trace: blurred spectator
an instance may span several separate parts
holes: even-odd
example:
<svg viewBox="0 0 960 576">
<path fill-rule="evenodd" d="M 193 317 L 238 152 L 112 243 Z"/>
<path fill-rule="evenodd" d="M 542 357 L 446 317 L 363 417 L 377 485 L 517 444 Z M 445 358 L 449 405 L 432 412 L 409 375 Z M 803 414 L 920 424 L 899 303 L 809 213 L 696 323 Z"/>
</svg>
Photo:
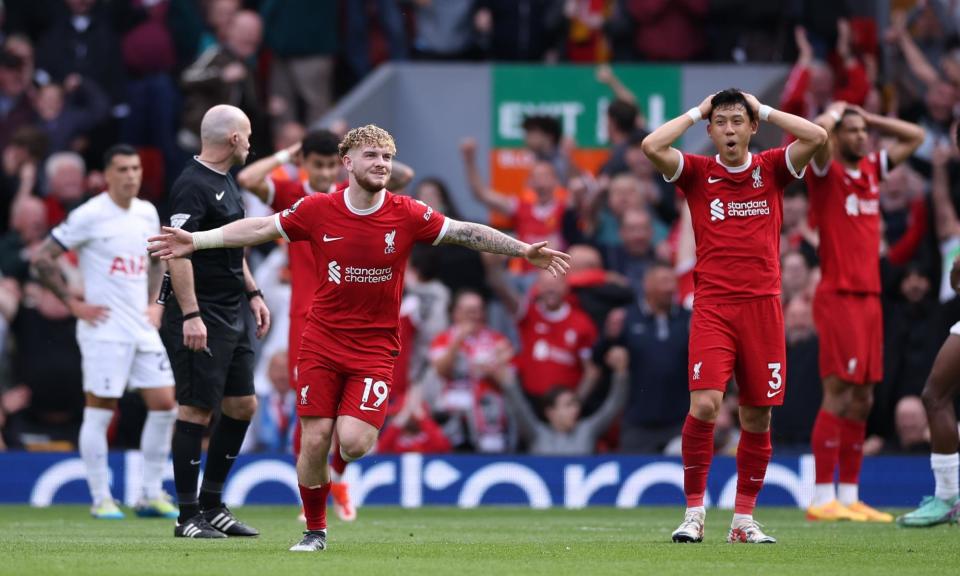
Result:
<svg viewBox="0 0 960 576">
<path fill-rule="evenodd" d="M 597 338 L 598 330 L 592 321 L 569 294 L 569 288 L 565 277 L 554 277 L 550 271 L 540 270 L 536 277 L 536 282 L 527 298 L 518 293 L 506 279 L 501 257 L 483 253 L 489 284 L 516 322 L 520 338 L 520 350 L 516 362 L 519 380 L 524 392 L 533 399 L 541 399 L 552 387 L 561 386 L 574 391 L 581 399 L 587 397 L 595 385 L 599 374 L 590 360 L 592 348 Z"/>
<path fill-rule="evenodd" d="M 643 282 L 644 275 L 647 269 L 655 260 L 653 240 L 654 232 L 652 218 L 646 209 L 630 208 L 624 212 L 620 225 L 620 232 L 621 244 L 607 247 L 605 254 L 606 267 L 624 276 L 637 298 L 642 300 L 644 287 Z"/>
<path fill-rule="evenodd" d="M 36 69 L 35 54 L 34 47 L 28 36 L 21 34 L 11 34 L 3 43 L 3 51 L 19 59 L 21 64 L 20 69 L 24 85 L 29 87 L 30 83 L 34 81 Z"/>
<path fill-rule="evenodd" d="M 46 139 L 43 133 L 32 127 L 23 127 L 14 134 L 10 142 L 2 152 L 2 174 L 0 174 L 0 236 L 8 231 L 10 220 L 10 210 L 18 198 L 24 198 L 36 192 L 37 182 L 37 168 L 46 151 Z"/>
<path fill-rule="evenodd" d="M 415 20 L 415 35 L 413 41 L 414 57 L 426 60 L 454 60 L 471 59 L 476 56 L 476 40 L 473 33 L 474 0 L 414 0 Z"/>
<path fill-rule="evenodd" d="M 532 152 L 537 160 L 552 163 L 555 173 L 561 181 L 567 180 L 572 174 L 573 166 L 568 152 L 562 149 L 561 142 L 563 136 L 561 123 L 559 119 L 553 116 L 539 115 L 531 115 L 525 117 L 522 124 L 525 144 L 528 150 Z"/>
<path fill-rule="evenodd" d="M 455 448 L 487 453 L 500 453 L 510 450 L 513 442 L 503 398 L 497 386 L 489 377 L 490 363 L 496 355 L 497 346 L 508 342 L 505 336 L 486 327 L 483 297 L 475 291 L 463 290 L 454 295 L 451 314 L 452 326 L 435 338 L 430 347 L 430 361 L 443 383 L 443 389 L 434 408 L 440 414 L 445 433 Z"/>
<path fill-rule="evenodd" d="M 414 387 L 422 384 L 430 372 L 429 347 L 439 334 L 448 328 L 451 292 L 438 278 L 439 264 L 434 257 L 434 250 L 426 247 L 415 247 L 411 255 L 411 259 L 404 278 L 404 295 L 401 305 L 401 322 L 409 322 L 414 336 L 411 340 L 402 340 L 401 356 L 406 355 L 407 370 L 405 376 Z"/>
<path fill-rule="evenodd" d="M 709 4 L 708 0 L 683 0 L 679 1 L 649 0 L 625 0 L 626 11 L 635 24 L 633 35 L 635 46 L 635 54 L 638 59 L 648 61 L 682 61 L 699 60 L 703 58 L 708 37 L 705 33 L 704 24 L 708 14 Z"/>
<path fill-rule="evenodd" d="M 377 445 L 377 452 L 387 454 L 412 452 L 432 454 L 448 453 L 451 449 L 451 444 L 440 427 L 429 414 L 428 406 L 424 402 L 407 403 L 390 421 L 381 433 Z"/>
<path fill-rule="evenodd" d="M 784 321 L 786 344 L 787 381 L 791 388 L 785 399 L 783 407 L 777 409 L 774 419 L 777 424 L 773 429 L 774 438 L 778 445 L 792 446 L 804 451 L 808 450 L 811 431 L 821 403 L 822 389 L 818 366 L 819 342 L 815 329 L 811 300 L 804 296 L 797 296 L 789 300 L 784 298 L 785 306 Z"/>
<path fill-rule="evenodd" d="M 657 244 L 666 238 L 669 231 L 668 227 L 647 209 L 649 204 L 660 192 L 650 180 L 642 181 L 631 173 L 625 172 L 614 176 L 610 181 L 607 191 L 607 204 L 600 209 L 596 230 L 595 242 L 602 246 L 619 246 L 623 244 L 623 240 L 621 223 L 628 211 L 633 210 L 647 211 L 652 229 L 651 243 Z"/>
<path fill-rule="evenodd" d="M 288 379 L 287 360 L 287 351 L 283 349 L 277 351 L 267 358 L 269 366 L 267 376 L 271 386 L 266 393 L 258 393 L 258 408 L 247 439 L 252 440 L 254 450 L 281 453 L 291 452 L 293 433 L 296 423 L 296 406 L 297 396 L 295 391 L 291 389 Z"/>
<path fill-rule="evenodd" d="M 930 433 L 925 410 L 921 398 L 915 395 L 902 397 L 897 403 L 895 413 L 895 426 L 899 449 L 902 451 L 927 455 L 930 451 Z"/>
<path fill-rule="evenodd" d="M 890 428 L 895 415 L 895 407 L 901 397 L 919 395 L 923 388 L 942 340 L 939 328 L 941 314 L 929 276 L 920 266 L 911 265 L 906 268 L 901 277 L 897 297 L 888 299 L 884 303 L 884 378 L 877 390 L 875 405 L 870 424 L 872 429 L 892 439 L 895 430 Z"/>
<path fill-rule="evenodd" d="M 940 273 L 939 301 L 944 303 L 954 299 L 955 293 L 948 278 L 955 258 L 960 252 L 960 222 L 951 192 L 951 180 L 947 170 L 947 161 L 954 153 L 951 145 L 937 147 L 933 167 L 933 178 L 931 188 L 931 198 L 934 226 L 933 230 L 939 250 Z M 883 207 L 884 194 L 881 198 L 881 207 Z"/>
<path fill-rule="evenodd" d="M 687 383 L 690 312 L 675 303 L 677 282 L 672 267 L 655 262 L 648 270 L 644 279 L 644 299 L 637 305 L 627 307 L 622 329 L 614 341 L 626 347 L 630 357 L 630 395 L 622 422 L 620 441 L 620 451 L 632 453 L 660 453 L 680 433 L 688 407 L 688 390 Z"/>
<path fill-rule="evenodd" d="M 535 162 L 529 176 L 529 188 L 518 195 L 510 195 L 489 188 L 481 178 L 476 158 L 476 142 L 472 139 L 466 139 L 461 144 L 465 170 L 472 193 L 481 202 L 489 208 L 512 218 L 515 232 L 518 239 L 529 244 L 546 241 L 553 247 L 563 246 L 561 233 L 567 192 L 562 186 L 553 164 L 547 161 L 539 160 Z M 525 264 L 524 270 L 531 270 L 532 266 Z"/>
<path fill-rule="evenodd" d="M 927 236 L 927 202 L 922 193 L 927 185 L 923 178 L 906 163 L 895 167 L 880 184 L 880 205 L 883 222 L 882 229 L 882 253 L 889 262 L 899 266 L 905 265 L 914 259 Z"/>
<path fill-rule="evenodd" d="M 813 292 L 811 272 L 806 260 L 800 252 L 793 250 L 785 253 L 781 258 L 781 295 L 783 302 L 790 303 L 795 297 L 811 297 Z"/>
<path fill-rule="evenodd" d="M 169 8 L 167 14 L 167 22 L 177 53 L 178 69 L 184 67 L 192 62 L 201 54 L 210 48 L 222 43 L 226 37 L 231 20 L 242 7 L 241 0 L 169 0 Z"/>
<path fill-rule="evenodd" d="M 530 406 L 509 364 L 510 350 L 498 350 L 493 375 L 507 399 L 511 411 L 517 423 L 520 434 L 527 444 L 529 453 L 537 455 L 588 455 L 594 453 L 597 441 L 611 425 L 622 409 L 628 394 L 628 354 L 623 348 L 617 347 L 609 350 L 606 355 L 606 362 L 614 374 L 610 393 L 600 408 L 590 416 L 581 419 L 581 401 L 574 391 L 564 386 L 552 386 L 540 399 L 546 423 L 541 420 Z"/>
<path fill-rule="evenodd" d="M 265 117 L 257 91 L 255 76 L 256 56 L 259 51 L 262 33 L 262 24 L 259 16 L 253 11 L 241 11 L 234 16 L 227 30 L 223 45 L 212 46 L 202 53 L 183 73 L 181 78 L 184 94 L 184 103 L 178 142 L 185 151 L 199 151 L 201 118 L 207 110 L 216 104 L 228 104 L 242 108 L 251 120 L 253 149 L 263 149 L 268 132 L 265 129 Z"/>
<path fill-rule="evenodd" d="M 311 126 L 331 107 L 334 64 L 333 57 L 338 45 L 338 3 L 334 0 L 267 0 L 261 4 L 261 12 L 264 22 L 266 43 L 273 55 L 270 72 L 270 96 L 269 108 L 275 127 L 292 120 L 297 120 Z M 347 4 L 352 5 L 363 3 L 354 1 Z"/>
<path fill-rule="evenodd" d="M 613 9 L 614 0 L 564 0 L 564 15 L 567 19 L 567 35 L 565 47 L 565 60 L 576 63 L 593 63 L 606 62 L 610 57 L 610 50 L 604 31 L 605 24 Z"/>
<path fill-rule="evenodd" d="M 482 36 L 488 56 L 494 61 L 557 61 L 559 57 L 559 45 L 562 39 L 564 0 L 477 0 L 478 10 L 474 19 L 474 26 Z"/>
<path fill-rule="evenodd" d="M 603 269 L 601 256 L 598 250 L 589 245 L 573 245 L 567 250 L 571 257 L 567 280 L 570 290 L 583 310 L 590 318 L 598 330 L 603 326 L 609 313 L 614 309 L 625 306 L 634 302 L 635 296 L 624 278 L 618 274 Z"/>
<path fill-rule="evenodd" d="M 47 213 L 47 222 L 50 227 L 55 226 L 61 222 L 72 209 L 79 205 L 85 200 L 86 183 L 86 167 L 82 157 L 73 152 L 60 152 L 52 155 L 48 158 L 44 166 L 46 185 L 46 195 L 43 200 Z"/>
<path fill-rule="evenodd" d="M 610 176 L 629 170 L 625 158 L 627 149 L 632 135 L 639 130 L 638 126 L 639 110 L 635 102 L 622 99 L 618 97 L 608 105 L 606 113 L 606 130 L 611 149 L 609 159 L 601 168 L 600 173 Z"/>
<path fill-rule="evenodd" d="M 346 52 L 345 59 L 356 82 L 362 79 L 372 70 L 370 36 L 371 24 L 376 21 L 386 42 L 386 58 L 390 60 L 408 60 L 408 51 L 404 19 L 399 6 L 399 0 L 353 0 L 345 3 L 346 13 Z"/>
<path fill-rule="evenodd" d="M 24 77 L 25 62 L 22 58 L 12 53 L 5 47 L 0 53 L 0 148 L 5 148 L 13 135 L 18 129 L 33 122 L 36 117 L 27 91 L 29 87 L 29 78 Z"/>
<path fill-rule="evenodd" d="M 288 252 L 289 245 L 284 244 L 274 246 L 270 253 L 255 268 L 254 276 L 256 284 L 263 294 L 264 301 L 271 313 L 271 323 L 270 330 L 262 341 L 255 340 L 258 344 L 254 381 L 257 394 L 263 395 L 269 393 L 275 386 L 271 374 L 275 357 L 279 352 L 288 350 L 291 297 L 291 282 Z"/>
<path fill-rule="evenodd" d="M 52 82 L 40 87 L 37 91 L 35 99 L 35 108 L 39 117 L 37 125 L 47 136 L 50 152 L 58 152 L 68 150 L 83 151 L 85 147 L 84 138 L 87 133 L 107 118 L 109 111 L 109 99 L 95 83 L 84 81 L 79 74 L 69 74 L 62 85 Z"/>
<path fill-rule="evenodd" d="M 112 20 L 110 10 L 125 8 L 128 3 L 99 3 L 94 0 L 65 0 L 66 10 L 58 10 L 51 25 L 39 40 L 36 52 L 38 73 L 43 85 L 47 81 L 62 83 L 72 74 L 78 74 L 86 81 L 95 82 L 109 97 L 114 107 L 126 103 L 125 84 L 126 78 L 120 41 Z M 119 117 L 126 115 L 122 109 L 114 108 L 114 114 Z"/>
<path fill-rule="evenodd" d="M 676 196 L 673 185 L 667 183 L 661 178 L 650 160 L 642 151 L 642 143 L 646 135 L 645 131 L 637 130 L 628 138 L 628 146 L 625 153 L 625 162 L 630 172 L 626 172 L 636 178 L 639 183 L 641 195 L 657 220 L 667 224 L 673 223 L 678 217 L 676 201 Z"/>
<path fill-rule="evenodd" d="M 454 295 L 465 288 L 485 295 L 488 291 L 484 271 L 479 253 L 464 247 L 450 244 L 443 244 L 430 249 L 430 257 L 436 265 L 437 277 Z M 419 181 L 414 190 L 413 196 L 447 217 L 457 220 L 463 219 L 452 200 L 446 183 L 435 177 L 428 177 Z"/>
<path fill-rule="evenodd" d="M 799 251 L 809 263 L 817 262 L 817 249 L 819 241 L 817 232 L 812 229 L 809 217 L 809 204 L 805 187 L 799 183 L 789 185 L 784 193 L 783 204 L 783 221 L 781 229 L 781 240 L 780 245 L 782 254 L 788 251 Z"/>
<path fill-rule="evenodd" d="M 47 213 L 43 202 L 35 197 L 28 196 L 18 200 L 12 207 L 10 229 L 0 241 L 0 273 L 5 277 L 12 278 L 22 282 L 29 277 L 30 258 L 32 250 L 44 239 L 50 229 L 47 218 Z"/>
</svg>

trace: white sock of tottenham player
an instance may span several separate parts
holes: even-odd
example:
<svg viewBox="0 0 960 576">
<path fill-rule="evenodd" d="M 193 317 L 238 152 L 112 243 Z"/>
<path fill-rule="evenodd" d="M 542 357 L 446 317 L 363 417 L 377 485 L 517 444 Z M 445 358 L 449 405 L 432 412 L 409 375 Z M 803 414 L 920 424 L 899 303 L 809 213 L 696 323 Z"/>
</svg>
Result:
<svg viewBox="0 0 960 576">
<path fill-rule="evenodd" d="M 931 453 L 931 465 L 935 479 L 935 495 L 938 499 L 949 502 L 960 495 L 960 462 L 960 453 L 946 454 L 941 454 Z"/>
<path fill-rule="evenodd" d="M 113 410 L 91 407 L 84 408 L 84 414 L 79 436 L 79 450 L 86 469 L 86 474 L 91 496 L 95 505 L 111 498 L 110 487 L 110 475 L 107 458 L 108 454 L 107 431 L 113 416 Z"/>
<path fill-rule="evenodd" d="M 142 482 L 144 499 L 151 500 L 159 498 L 162 492 L 162 483 L 171 448 L 173 429 L 177 414 L 177 410 L 157 410 L 148 412 L 141 438 L 141 452 L 143 456 L 143 477 Z"/>
</svg>

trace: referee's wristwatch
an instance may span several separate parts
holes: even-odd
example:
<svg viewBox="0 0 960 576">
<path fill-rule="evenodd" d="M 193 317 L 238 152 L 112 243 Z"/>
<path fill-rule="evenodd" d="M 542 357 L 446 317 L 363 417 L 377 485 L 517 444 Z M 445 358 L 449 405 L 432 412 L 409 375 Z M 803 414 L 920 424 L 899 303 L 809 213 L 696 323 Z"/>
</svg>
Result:
<svg viewBox="0 0 960 576">
<path fill-rule="evenodd" d="M 259 289 L 254 289 L 256 290 L 249 291 L 245 293 L 246 298 L 250 301 L 257 297 L 263 298 L 263 292 Z"/>
</svg>

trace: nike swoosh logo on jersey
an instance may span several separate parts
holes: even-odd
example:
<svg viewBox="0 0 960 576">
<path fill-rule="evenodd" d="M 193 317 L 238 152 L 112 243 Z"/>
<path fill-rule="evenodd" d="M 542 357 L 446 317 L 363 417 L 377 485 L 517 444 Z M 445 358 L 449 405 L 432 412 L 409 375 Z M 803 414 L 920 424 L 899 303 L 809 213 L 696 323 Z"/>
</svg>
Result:
<svg viewBox="0 0 960 576">
<path fill-rule="evenodd" d="M 751 476 L 750 479 L 750 481 L 755 482 L 763 482 L 764 478 L 758 479 Z"/>
<path fill-rule="evenodd" d="M 379 411 L 379 408 L 369 407 L 363 404 L 360 405 L 360 410 L 363 411 Z"/>
<path fill-rule="evenodd" d="M 199 460 L 191 460 L 190 463 L 192 465 L 198 465 L 202 462 Z"/>
<path fill-rule="evenodd" d="M 222 191 L 215 195 L 215 196 L 218 201 L 220 201 L 221 200 L 225 193 L 225 191 Z"/>
<path fill-rule="evenodd" d="M 783 391 L 781 388 L 780 390 L 774 391 L 768 391 L 767 394 L 768 398 L 772 398 Z"/>
<path fill-rule="evenodd" d="M 324 233 L 323 240 L 325 242 L 330 242 L 339 240 L 345 238 L 343 237 L 334 237 L 328 236 Z"/>
<path fill-rule="evenodd" d="M 229 455 L 225 455 L 225 459 L 229 460 L 233 460 L 237 459 L 238 455 L 232 455 L 232 456 L 228 454 Z"/>
<path fill-rule="evenodd" d="M 719 182 L 723 180 L 723 178 L 718 178 L 708 177 L 707 182 L 711 184 Z"/>
</svg>

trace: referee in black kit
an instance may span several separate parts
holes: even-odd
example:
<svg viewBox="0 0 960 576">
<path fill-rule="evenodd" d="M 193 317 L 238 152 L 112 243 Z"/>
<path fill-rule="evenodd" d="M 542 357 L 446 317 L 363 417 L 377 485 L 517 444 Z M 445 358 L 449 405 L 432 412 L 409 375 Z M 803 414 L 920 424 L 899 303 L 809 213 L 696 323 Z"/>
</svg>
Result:
<svg viewBox="0 0 960 576">
<path fill-rule="evenodd" d="M 259 535 L 258 531 L 237 520 L 221 500 L 224 482 L 241 446 L 257 405 L 253 380 L 254 354 L 241 316 L 248 305 L 256 320 L 258 338 L 266 334 L 270 324 L 270 314 L 247 266 L 242 248 L 224 248 L 200 252 L 189 259 L 170 259 L 168 268 L 174 297 L 167 297 L 161 332 L 173 369 L 179 406 L 172 448 L 179 517 L 174 533 L 176 537 L 209 538 Z M 171 191 L 171 225 L 190 231 L 211 230 L 244 217 L 243 198 L 229 169 L 244 163 L 250 150 L 251 123 L 245 114 L 235 106 L 217 105 L 206 112 L 201 123 L 201 151 L 182 172 Z M 218 406 L 222 414 L 210 440 L 203 483 L 198 496 L 197 487 L 200 468 L 203 433 Z"/>
</svg>

